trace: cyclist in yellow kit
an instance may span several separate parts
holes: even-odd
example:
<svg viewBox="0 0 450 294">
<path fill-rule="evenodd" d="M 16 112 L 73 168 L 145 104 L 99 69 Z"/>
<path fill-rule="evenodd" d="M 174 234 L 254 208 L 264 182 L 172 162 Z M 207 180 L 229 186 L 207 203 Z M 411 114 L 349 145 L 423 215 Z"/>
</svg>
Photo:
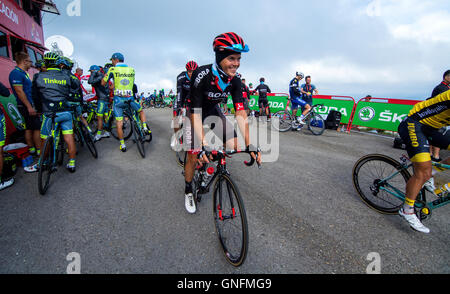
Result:
<svg viewBox="0 0 450 294">
<path fill-rule="evenodd" d="M 410 112 L 408 116 L 399 126 L 398 131 L 406 146 L 406 149 L 413 164 L 414 170 L 413 176 L 408 181 L 406 187 L 406 198 L 403 207 L 399 210 L 399 214 L 408 222 L 413 229 L 428 234 L 430 230 L 422 224 L 414 212 L 414 206 L 417 196 L 424 185 L 433 176 L 433 172 L 430 151 L 430 144 L 443 149 L 449 149 L 450 143 L 450 132 L 441 132 L 440 129 L 450 125 L 450 90 L 430 99 L 416 104 Z M 441 162 L 445 164 L 450 164 L 450 157 Z"/>
<path fill-rule="evenodd" d="M 123 137 L 123 110 L 126 106 L 125 101 L 132 100 L 131 105 L 132 108 L 139 113 L 140 119 L 143 125 L 143 129 L 145 133 L 149 132 L 146 122 L 146 118 L 141 106 L 136 102 L 134 100 L 133 89 L 135 78 L 135 70 L 124 63 L 124 56 L 120 53 L 114 53 L 111 59 L 113 66 L 108 71 L 102 81 L 102 86 L 106 86 L 109 80 L 113 79 L 114 83 L 114 95 L 113 108 L 117 126 L 117 131 L 120 142 L 120 149 L 122 152 L 126 152 L 126 146 Z"/>
</svg>

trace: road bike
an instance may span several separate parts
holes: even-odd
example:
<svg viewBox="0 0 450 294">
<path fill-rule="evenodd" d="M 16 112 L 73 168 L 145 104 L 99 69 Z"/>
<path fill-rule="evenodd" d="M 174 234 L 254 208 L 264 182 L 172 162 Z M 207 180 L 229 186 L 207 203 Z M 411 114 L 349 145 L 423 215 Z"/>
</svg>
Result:
<svg viewBox="0 0 450 294">
<path fill-rule="evenodd" d="M 46 116 L 51 119 L 51 129 L 50 136 L 47 137 L 42 148 L 39 160 L 38 167 L 38 190 L 41 195 L 45 195 L 49 187 L 51 175 L 57 171 L 58 167 L 63 164 L 64 155 L 66 151 L 64 139 L 61 138 L 62 131 L 60 125 L 56 122 L 57 112 L 53 112 L 51 113 L 47 113 Z"/>
<path fill-rule="evenodd" d="M 200 203 L 203 195 L 209 192 L 211 186 L 213 186 L 213 214 L 216 231 L 224 254 L 227 261 L 233 266 L 238 267 L 244 263 L 248 252 L 248 246 L 249 238 L 247 218 L 243 200 L 237 186 L 231 177 L 231 175 L 227 168 L 227 164 L 226 160 L 233 155 L 241 153 L 251 154 L 246 151 L 212 151 L 207 153 L 208 156 L 212 156 L 211 166 L 206 169 L 206 164 L 197 168 L 192 182 L 193 186 L 193 194 L 196 204 Z M 245 165 L 251 166 L 255 163 L 255 159 L 251 158 L 250 162 L 244 161 Z"/>
<path fill-rule="evenodd" d="M 118 134 L 117 131 L 117 125 L 115 119 L 114 113 L 111 107 L 109 107 L 107 112 L 104 113 L 103 120 L 103 130 L 107 131 L 112 134 L 112 135 L 115 139 L 119 140 Z M 124 140 L 128 140 L 132 135 L 132 129 L 131 122 L 128 117 L 124 117 L 122 131 L 123 129 L 123 132 Z M 95 134 L 98 130 L 98 122 L 97 118 L 93 120 L 93 125 L 92 129 L 96 131 L 94 131 Z"/>
<path fill-rule="evenodd" d="M 413 166 L 405 154 L 400 158 L 400 162 L 390 157 L 380 154 L 370 154 L 363 157 L 357 161 L 353 169 L 353 184 L 358 194 L 365 204 L 378 212 L 385 214 L 397 214 L 404 202 L 405 196 L 406 184 L 411 175 L 408 169 Z M 430 218 L 433 210 L 450 203 L 450 193 L 445 191 L 438 195 L 429 192 L 424 188 L 422 188 L 415 203 L 415 210 L 416 214 L 421 221 Z M 432 162 L 432 166 L 441 169 L 450 169 L 450 165 L 446 165 L 438 162 Z M 434 195 L 435 200 L 431 201 L 427 201 L 426 192 Z"/>
<path fill-rule="evenodd" d="M 279 118 L 274 120 L 272 118 L 272 126 L 276 129 L 281 132 L 285 132 L 291 130 L 300 129 L 304 126 L 299 123 L 290 110 L 290 101 L 288 98 L 286 109 L 279 111 L 272 115 L 273 118 Z M 320 109 L 325 105 L 321 104 L 317 104 L 312 106 L 310 112 L 305 116 L 304 120 L 308 129 L 312 134 L 317 136 L 323 134 L 326 126 L 325 121 L 321 115 L 316 112 L 316 109 Z"/>
<path fill-rule="evenodd" d="M 92 134 L 88 131 L 87 127 L 83 124 L 79 117 L 78 118 L 76 114 L 77 112 L 76 110 L 77 106 L 75 105 L 71 105 L 70 107 L 72 111 L 73 121 L 73 127 L 75 139 L 75 141 L 79 143 L 82 147 L 86 145 L 88 149 L 94 158 L 98 158 L 98 152 L 93 139 Z"/>
<path fill-rule="evenodd" d="M 143 159 L 145 157 L 145 152 L 144 143 L 152 141 L 152 134 L 150 130 L 144 131 L 141 120 L 140 121 L 139 113 L 132 108 L 131 104 L 133 100 L 131 99 L 123 101 L 127 105 L 124 109 L 124 125 L 127 120 L 131 127 L 131 131 L 134 139 L 132 140 L 136 143 L 139 152 Z"/>
</svg>

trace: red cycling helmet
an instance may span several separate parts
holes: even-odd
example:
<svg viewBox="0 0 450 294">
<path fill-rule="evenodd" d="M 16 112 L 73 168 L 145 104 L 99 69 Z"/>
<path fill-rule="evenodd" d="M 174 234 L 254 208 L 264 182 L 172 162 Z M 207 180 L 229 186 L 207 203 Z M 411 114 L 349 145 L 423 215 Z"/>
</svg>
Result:
<svg viewBox="0 0 450 294">
<path fill-rule="evenodd" d="M 186 70 L 189 71 L 193 71 L 197 69 L 198 68 L 198 64 L 194 61 L 189 61 L 186 65 Z"/>
<path fill-rule="evenodd" d="M 230 32 L 219 35 L 215 38 L 213 42 L 213 48 L 216 52 L 220 50 L 221 49 L 229 50 L 240 53 L 249 51 L 249 47 L 245 43 L 241 37 L 235 33 L 231 32 Z"/>
</svg>

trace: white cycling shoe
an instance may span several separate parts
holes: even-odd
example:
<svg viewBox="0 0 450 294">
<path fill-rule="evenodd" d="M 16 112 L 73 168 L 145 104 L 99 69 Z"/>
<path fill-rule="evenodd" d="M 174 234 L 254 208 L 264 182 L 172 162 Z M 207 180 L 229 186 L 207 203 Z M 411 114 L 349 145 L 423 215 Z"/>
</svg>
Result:
<svg viewBox="0 0 450 294">
<path fill-rule="evenodd" d="M 193 214 L 196 212 L 196 206 L 194 198 L 193 193 L 187 193 L 189 194 L 185 194 L 185 206 L 188 213 Z"/>
<path fill-rule="evenodd" d="M 434 177 L 431 177 L 424 185 L 423 187 L 428 191 L 433 194 L 436 189 L 434 182 Z"/>
<path fill-rule="evenodd" d="M 415 214 L 416 213 L 409 214 L 405 213 L 403 207 L 402 207 L 398 212 L 400 216 L 404 218 L 414 230 L 424 233 L 430 233 L 430 229 L 424 226 Z"/>
</svg>

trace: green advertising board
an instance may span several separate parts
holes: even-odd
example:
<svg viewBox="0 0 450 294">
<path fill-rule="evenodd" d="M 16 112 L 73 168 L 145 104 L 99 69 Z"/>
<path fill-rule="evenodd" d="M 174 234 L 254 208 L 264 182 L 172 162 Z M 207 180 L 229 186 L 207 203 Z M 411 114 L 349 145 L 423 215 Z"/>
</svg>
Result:
<svg viewBox="0 0 450 294">
<path fill-rule="evenodd" d="M 288 98 L 287 96 L 268 96 L 270 110 L 272 114 L 280 110 L 284 110 L 286 107 L 287 102 Z M 256 96 L 252 95 L 251 97 L 250 95 L 249 105 L 251 110 L 253 110 L 258 111 L 259 109 L 258 103 L 259 99 L 259 96 Z M 233 109 L 234 108 L 231 97 L 229 97 L 227 103 L 227 105 L 229 109 Z"/>
<path fill-rule="evenodd" d="M 353 125 L 361 126 L 380 129 L 392 131 L 397 131 L 398 126 L 401 122 L 408 114 L 413 107 L 413 105 L 403 104 L 388 103 L 366 102 L 362 101 L 358 103 L 354 116 L 353 121 Z"/>
<path fill-rule="evenodd" d="M 16 99 L 14 95 L 12 95 L 6 98 L 4 97 L 1 97 L 0 101 L 3 106 L 4 110 L 11 120 L 15 128 L 19 130 L 23 130 L 24 129 L 24 125 L 25 123 L 23 118 L 19 112 L 17 108 L 17 104 Z"/>
<path fill-rule="evenodd" d="M 350 97 L 346 99 L 335 99 L 313 98 L 313 104 L 322 104 L 325 106 L 319 110 L 316 111 L 321 115 L 326 119 L 326 118 L 331 110 L 336 110 L 342 113 L 342 123 L 348 123 L 351 117 L 352 112 L 354 105 L 354 100 Z M 289 97 L 284 95 L 278 96 L 268 96 L 269 104 L 271 113 L 277 112 L 281 110 L 285 110 L 286 108 Z M 249 103 L 250 109 L 257 111 L 259 110 L 258 104 L 259 96 L 251 96 Z M 232 99 L 229 96 L 227 105 L 229 109 L 233 109 Z M 290 106 L 288 110 L 291 110 Z"/>
<path fill-rule="evenodd" d="M 350 120 L 355 103 L 352 98 L 344 99 L 338 98 L 340 99 L 332 99 L 314 98 L 313 96 L 313 104 L 323 104 L 323 107 L 319 109 L 319 107 L 315 112 L 319 113 L 325 120 L 332 109 L 341 113 L 341 123 L 348 124 Z"/>
</svg>

